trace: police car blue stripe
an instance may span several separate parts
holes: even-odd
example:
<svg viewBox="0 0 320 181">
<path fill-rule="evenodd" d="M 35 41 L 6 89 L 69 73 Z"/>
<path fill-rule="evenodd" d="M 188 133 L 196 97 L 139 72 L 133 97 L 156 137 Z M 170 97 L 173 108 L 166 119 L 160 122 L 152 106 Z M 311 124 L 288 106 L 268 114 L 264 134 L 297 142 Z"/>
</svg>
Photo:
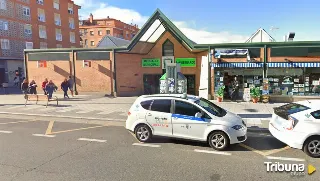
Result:
<svg viewBox="0 0 320 181">
<path fill-rule="evenodd" d="M 175 118 L 188 119 L 189 120 L 198 121 L 207 122 L 202 118 L 198 118 L 193 116 L 189 116 L 177 114 L 172 114 L 172 117 Z"/>
</svg>

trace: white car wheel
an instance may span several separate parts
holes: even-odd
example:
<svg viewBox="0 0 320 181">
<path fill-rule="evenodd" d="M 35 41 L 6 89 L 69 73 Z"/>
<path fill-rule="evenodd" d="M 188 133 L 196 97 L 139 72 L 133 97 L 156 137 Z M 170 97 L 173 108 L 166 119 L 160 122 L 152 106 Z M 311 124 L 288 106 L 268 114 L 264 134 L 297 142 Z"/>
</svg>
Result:
<svg viewBox="0 0 320 181">
<path fill-rule="evenodd" d="M 304 152 L 311 157 L 316 158 L 320 157 L 320 137 L 312 137 L 310 138 L 306 141 L 306 142 L 304 146 Z"/>
<path fill-rule="evenodd" d="M 208 141 L 210 146 L 214 149 L 221 151 L 221 150 L 225 150 L 229 145 L 229 141 L 228 137 L 224 132 L 218 131 L 216 132 L 214 132 L 210 134 Z"/>
<path fill-rule="evenodd" d="M 143 124 L 142 125 L 138 125 L 135 130 L 135 134 L 137 139 L 141 142 L 147 142 L 151 140 L 152 134 L 151 130 L 150 129 L 147 125 Z"/>
</svg>

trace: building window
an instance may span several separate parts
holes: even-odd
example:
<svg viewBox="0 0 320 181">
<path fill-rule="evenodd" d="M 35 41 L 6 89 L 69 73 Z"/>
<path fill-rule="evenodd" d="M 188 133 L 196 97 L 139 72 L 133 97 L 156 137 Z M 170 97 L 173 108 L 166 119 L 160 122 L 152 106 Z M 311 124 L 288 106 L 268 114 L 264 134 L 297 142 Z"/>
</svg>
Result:
<svg viewBox="0 0 320 181">
<path fill-rule="evenodd" d="M 95 46 L 95 42 L 93 41 L 92 40 L 90 44 L 92 45 L 90 46 Z"/>
<path fill-rule="evenodd" d="M 54 16 L 55 20 L 55 25 L 60 26 L 61 26 L 61 19 L 60 14 L 56 14 L 55 12 Z"/>
<path fill-rule="evenodd" d="M 33 42 L 26 42 L 26 49 L 33 49 Z"/>
<path fill-rule="evenodd" d="M 106 34 L 109 35 L 110 35 L 110 30 L 106 30 Z"/>
<path fill-rule="evenodd" d="M 46 68 L 47 66 L 47 62 L 45 61 L 37 61 L 37 68 Z"/>
<path fill-rule="evenodd" d="M 44 4 L 44 0 L 36 0 L 37 4 L 43 5 Z"/>
<path fill-rule="evenodd" d="M 62 45 L 61 44 L 57 44 L 56 47 L 58 48 L 62 48 Z"/>
<path fill-rule="evenodd" d="M 46 39 L 47 37 L 46 31 L 46 27 L 42 25 L 39 25 L 39 37 L 42 38 Z"/>
<path fill-rule="evenodd" d="M 75 43 L 75 33 L 74 32 L 70 32 L 70 41 L 71 43 Z"/>
<path fill-rule="evenodd" d="M 73 9 L 73 5 L 70 3 L 68 3 L 68 13 L 70 14 L 74 14 Z"/>
<path fill-rule="evenodd" d="M 100 36 L 102 36 L 102 31 L 100 29 L 98 32 L 99 37 Z"/>
<path fill-rule="evenodd" d="M 163 43 L 162 48 L 162 56 L 174 56 L 174 47 L 173 43 L 169 40 L 168 39 Z"/>
<path fill-rule="evenodd" d="M 28 16 L 30 16 L 30 8 L 25 6 L 23 8 L 23 15 Z"/>
<path fill-rule="evenodd" d="M 0 30 L 8 30 L 8 21 L 0 20 Z"/>
<path fill-rule="evenodd" d="M 0 9 L 7 10 L 7 0 L 0 0 Z"/>
<path fill-rule="evenodd" d="M 74 29 L 75 29 L 74 19 L 73 18 L 69 18 L 69 28 Z"/>
<path fill-rule="evenodd" d="M 29 24 L 25 24 L 24 27 L 24 33 L 29 35 L 32 34 L 32 26 Z"/>
<path fill-rule="evenodd" d="M 7 39 L 1 39 L 1 49 L 10 49 L 10 41 Z"/>
<path fill-rule="evenodd" d="M 53 5 L 55 9 L 59 10 L 59 0 L 54 0 Z"/>
<path fill-rule="evenodd" d="M 38 20 L 42 22 L 45 22 L 45 13 L 44 9 L 42 9 L 38 8 Z"/>
<path fill-rule="evenodd" d="M 90 31 L 90 35 L 94 36 L 92 35 L 94 35 L 94 31 Z"/>
<path fill-rule="evenodd" d="M 56 40 L 58 41 L 62 41 L 62 36 L 61 29 L 56 29 Z"/>
</svg>

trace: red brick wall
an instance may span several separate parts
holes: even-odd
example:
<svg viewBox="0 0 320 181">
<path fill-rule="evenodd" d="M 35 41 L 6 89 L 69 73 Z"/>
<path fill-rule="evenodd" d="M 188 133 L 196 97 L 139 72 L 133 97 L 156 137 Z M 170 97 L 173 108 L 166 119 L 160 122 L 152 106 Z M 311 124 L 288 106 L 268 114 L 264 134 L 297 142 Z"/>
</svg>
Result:
<svg viewBox="0 0 320 181">
<path fill-rule="evenodd" d="M 47 61 L 47 66 L 48 67 L 44 68 L 37 67 L 37 61 L 29 61 L 28 64 L 28 71 L 29 83 L 31 80 L 35 80 L 35 81 L 38 85 L 38 91 L 42 90 L 41 89 L 41 85 L 45 78 L 48 78 L 48 80 L 53 80 L 54 83 L 60 88 L 61 83 L 64 79 L 65 78 L 70 75 L 70 61 Z"/>
<path fill-rule="evenodd" d="M 83 67 L 83 61 L 81 60 L 77 60 L 75 64 L 76 75 L 77 91 L 82 92 L 105 92 L 109 94 L 111 93 L 111 83 L 112 75 L 110 65 L 111 67 L 111 61 L 109 60 L 97 60 L 91 61 L 91 67 Z"/>
<path fill-rule="evenodd" d="M 147 55 L 135 54 L 116 53 L 117 87 L 117 93 L 119 96 L 124 95 L 139 95 L 143 93 L 143 74 L 162 74 L 162 67 L 152 68 L 142 68 L 141 62 L 143 58 L 162 58 L 162 45 L 168 38 L 174 45 L 174 58 L 196 58 L 196 68 L 188 68 L 182 67 L 180 71 L 184 74 L 196 74 L 196 94 L 198 94 L 198 90 L 200 82 L 201 60 L 202 56 L 207 55 L 207 52 L 199 53 L 191 53 L 179 42 L 168 32 L 167 32 L 157 41 L 156 45 L 152 49 Z"/>
</svg>

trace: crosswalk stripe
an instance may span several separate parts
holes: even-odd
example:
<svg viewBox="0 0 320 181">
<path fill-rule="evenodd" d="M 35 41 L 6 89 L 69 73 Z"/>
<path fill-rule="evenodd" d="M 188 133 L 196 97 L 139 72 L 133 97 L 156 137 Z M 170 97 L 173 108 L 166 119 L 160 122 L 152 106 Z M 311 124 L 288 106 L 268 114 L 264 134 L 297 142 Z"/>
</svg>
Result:
<svg viewBox="0 0 320 181">
<path fill-rule="evenodd" d="M 91 110 L 84 110 L 80 111 L 76 112 L 76 113 L 83 114 L 88 113 L 93 111 Z"/>
</svg>

